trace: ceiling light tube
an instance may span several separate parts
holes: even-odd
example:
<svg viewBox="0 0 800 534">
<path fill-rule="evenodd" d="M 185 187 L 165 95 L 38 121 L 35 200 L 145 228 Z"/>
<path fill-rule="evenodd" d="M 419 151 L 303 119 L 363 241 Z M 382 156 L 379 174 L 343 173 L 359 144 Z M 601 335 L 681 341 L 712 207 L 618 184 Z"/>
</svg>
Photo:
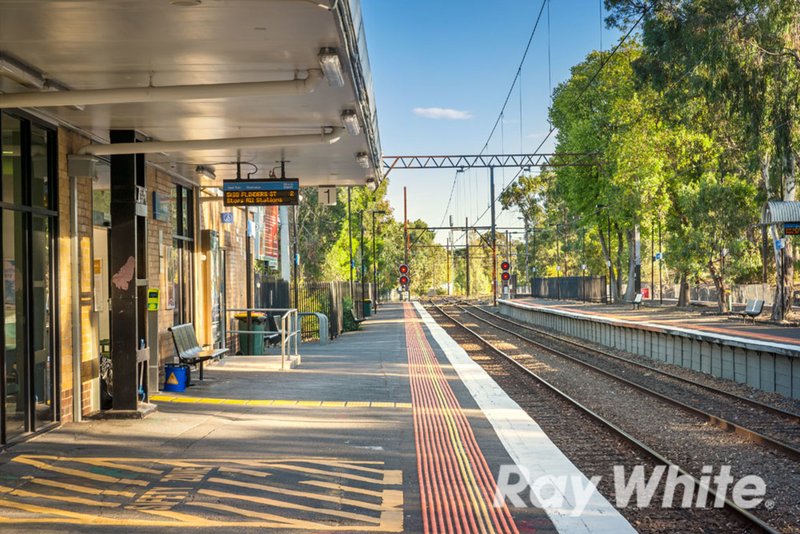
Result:
<svg viewBox="0 0 800 534">
<path fill-rule="evenodd" d="M 337 49 L 333 48 L 322 48 L 319 53 L 318 58 L 320 66 L 329 85 L 333 87 L 344 87 L 344 79 L 343 72 Z"/>
<path fill-rule="evenodd" d="M 352 135 L 358 135 L 360 132 L 360 126 L 357 114 L 354 110 L 344 110 L 341 115 L 341 119 L 344 126 L 347 132 Z"/>
<path fill-rule="evenodd" d="M 21 84 L 33 87 L 41 90 L 45 87 L 46 81 L 43 75 L 27 65 L 21 62 L 4 55 L 0 54 L 0 76 L 4 76 L 16 81 Z"/>
<path fill-rule="evenodd" d="M 366 169 L 370 168 L 370 162 L 369 155 L 365 152 L 360 152 L 356 154 L 356 160 L 359 166 Z"/>
<path fill-rule="evenodd" d="M 61 90 L 38 93 L 20 93 L 0 94 L 0 108 L 94 105 L 210 99 L 255 96 L 269 96 L 300 95 L 313 92 L 322 77 L 322 72 L 318 69 L 309 69 L 306 77 L 280 81 L 204 84 L 155 87 L 143 87 L 85 90 Z M 2 73 L 2 65 L 0 61 L 0 73 Z"/>
<path fill-rule="evenodd" d="M 216 150 L 234 150 L 254 148 L 278 148 L 319 144 L 334 144 L 341 138 L 341 129 L 337 128 L 325 127 L 323 132 L 315 134 L 289 135 L 260 137 L 209 139 L 174 141 L 154 141 L 127 143 L 92 144 L 79 149 L 78 154 L 110 155 L 164 153 Z"/>
</svg>

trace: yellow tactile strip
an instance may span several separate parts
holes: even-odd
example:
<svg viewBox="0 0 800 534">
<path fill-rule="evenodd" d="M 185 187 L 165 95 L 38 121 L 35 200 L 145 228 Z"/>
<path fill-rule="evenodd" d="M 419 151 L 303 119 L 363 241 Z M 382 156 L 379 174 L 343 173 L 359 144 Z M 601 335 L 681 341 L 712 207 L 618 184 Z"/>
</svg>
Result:
<svg viewBox="0 0 800 534">
<path fill-rule="evenodd" d="M 403 471 L 387 468 L 382 461 L 363 461 L 347 458 L 265 458 L 177 459 L 111 457 L 63 457 L 44 455 L 18 455 L 10 459 L 3 469 L 14 471 L 17 476 L 0 484 L 0 525 L 16 525 L 19 531 L 31 524 L 65 524 L 91 526 L 189 528 L 214 527 L 217 532 L 236 528 L 292 530 L 367 532 L 401 532 L 403 528 Z"/>
<path fill-rule="evenodd" d="M 153 395 L 149 399 L 155 402 L 176 403 L 232 405 L 266 407 L 314 407 L 331 408 L 335 407 L 370 408 L 412 409 L 412 403 L 398 402 L 358 401 L 330 401 L 308 400 L 293 400 L 275 399 L 269 400 L 249 399 L 227 399 L 183 396 Z"/>
</svg>

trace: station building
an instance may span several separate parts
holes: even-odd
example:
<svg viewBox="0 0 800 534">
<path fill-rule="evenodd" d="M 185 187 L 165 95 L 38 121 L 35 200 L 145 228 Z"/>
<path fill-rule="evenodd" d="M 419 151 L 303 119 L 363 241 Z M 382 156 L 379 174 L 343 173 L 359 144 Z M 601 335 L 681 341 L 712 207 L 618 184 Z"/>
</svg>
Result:
<svg viewBox="0 0 800 534">
<path fill-rule="evenodd" d="M 8 444 L 62 423 L 101 414 L 101 367 L 109 360 L 113 369 L 113 407 L 107 415 L 134 416 L 141 412 L 140 389 L 175 356 L 169 326 L 192 322 L 200 343 L 218 347 L 228 343 L 226 309 L 245 308 L 254 290 L 251 273 L 258 258 L 273 261 L 286 276 L 289 260 L 287 228 L 291 207 L 223 207 L 222 180 L 281 176 L 299 178 L 301 186 L 370 186 L 380 180 L 380 147 L 368 59 L 358 0 L 170 0 L 79 2 L 52 0 L 21 2 L 0 0 L 0 147 L 1 155 L 0 244 L 3 270 L 4 338 L 0 382 L 0 443 Z M 159 290 L 159 309 L 148 311 L 148 292 Z"/>
</svg>

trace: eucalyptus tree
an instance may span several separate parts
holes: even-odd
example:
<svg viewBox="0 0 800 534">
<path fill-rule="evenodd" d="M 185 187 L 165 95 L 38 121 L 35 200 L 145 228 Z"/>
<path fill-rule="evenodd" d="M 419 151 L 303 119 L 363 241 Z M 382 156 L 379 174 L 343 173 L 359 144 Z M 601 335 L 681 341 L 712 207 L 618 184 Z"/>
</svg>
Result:
<svg viewBox="0 0 800 534">
<path fill-rule="evenodd" d="M 724 160 L 732 174 L 743 180 L 756 181 L 764 198 L 792 201 L 796 198 L 796 176 L 800 155 L 800 125 L 797 120 L 800 109 L 800 2 L 784 0 L 663 0 L 652 2 L 637 0 L 604 0 L 610 12 L 609 24 L 624 28 L 643 17 L 642 40 L 645 52 L 637 63 L 637 70 L 657 87 L 663 89 L 680 89 L 679 93 L 691 98 L 702 96 L 707 104 L 709 116 L 713 117 L 718 139 L 724 141 Z M 786 286 L 777 285 L 772 319 L 781 320 L 792 304 L 794 260 L 792 242 L 785 247 Z M 783 259 L 775 249 L 775 272 L 781 272 Z M 779 237 L 773 227 L 773 239 Z"/>
</svg>

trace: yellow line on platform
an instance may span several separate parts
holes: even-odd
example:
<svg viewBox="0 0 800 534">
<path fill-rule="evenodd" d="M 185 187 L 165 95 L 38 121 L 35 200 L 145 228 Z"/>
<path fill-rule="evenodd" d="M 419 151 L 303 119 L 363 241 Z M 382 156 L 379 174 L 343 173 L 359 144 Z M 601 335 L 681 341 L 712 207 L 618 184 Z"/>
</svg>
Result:
<svg viewBox="0 0 800 534">
<path fill-rule="evenodd" d="M 372 483 L 378 485 L 392 485 L 396 484 L 394 476 L 387 483 L 385 474 L 383 479 L 379 479 L 340 472 L 299 466 L 287 464 L 272 464 L 273 468 L 304 473 L 314 475 L 328 476 L 334 478 L 340 478 L 363 482 Z"/>
<path fill-rule="evenodd" d="M 141 480 L 115 477 L 68 468 L 64 468 L 39 461 L 29 457 L 21 456 L 17 456 L 11 460 L 45 470 L 73 476 L 111 484 L 119 484 L 143 486 L 148 487 L 149 483 Z M 69 458 L 52 457 L 55 461 L 69 460 Z"/>
<path fill-rule="evenodd" d="M 22 478 L 29 481 L 30 483 L 72 491 L 79 493 L 94 495 L 103 495 L 128 497 L 132 498 L 136 495 L 134 492 L 105 489 L 100 489 L 79 485 L 73 482 L 67 483 L 57 481 L 44 478 L 38 478 L 31 476 L 23 476 Z"/>
<path fill-rule="evenodd" d="M 314 492 L 292 490 L 288 488 L 275 486 L 264 484 L 258 484 L 212 477 L 207 482 L 238 487 L 291 496 L 312 500 L 342 504 L 374 511 L 382 511 L 383 507 L 379 504 L 351 499 L 336 495 L 322 494 Z"/>
<path fill-rule="evenodd" d="M 338 491 L 362 494 L 365 495 L 377 498 L 382 498 L 384 492 L 380 491 L 374 491 L 356 487 L 343 485 L 335 483 L 313 480 L 307 480 L 303 481 L 300 481 L 300 484 L 305 484 Z"/>
<path fill-rule="evenodd" d="M 22 489 L 16 489 L 3 486 L 0 486 L 0 493 L 8 494 L 20 497 L 27 498 L 49 499 L 52 500 L 90 506 L 107 507 L 111 508 L 120 506 L 120 503 L 116 503 L 106 502 L 77 497 L 50 495 L 27 491 Z"/>
<path fill-rule="evenodd" d="M 219 467 L 217 470 L 220 472 L 227 472 L 246 475 L 261 478 L 265 478 L 272 475 L 268 473 L 247 469 L 239 468 Z"/>
<path fill-rule="evenodd" d="M 246 509 L 239 508 L 219 503 L 203 502 L 192 501 L 187 503 L 187 505 L 231 513 L 239 515 L 251 519 L 259 519 L 268 521 L 272 523 L 261 523 L 258 528 L 280 528 L 285 529 L 289 528 L 309 530 L 312 529 L 319 529 L 330 530 L 327 525 L 307 520 L 289 518 L 272 514 Z M 248 526 L 252 523 L 244 522 L 240 526 Z"/>
<path fill-rule="evenodd" d="M 310 512 L 321 515 L 325 515 L 369 523 L 379 525 L 381 519 L 362 514 L 353 513 L 341 510 L 333 509 L 329 509 L 313 506 L 307 506 L 287 501 L 256 496 L 223 492 L 205 489 L 201 489 L 196 492 L 202 495 L 224 499 L 229 499 L 280 508 L 283 510 L 295 510 L 305 512 Z"/>
<path fill-rule="evenodd" d="M 156 402 L 192 404 L 214 404 L 218 405 L 287 407 L 288 406 L 302 407 L 347 408 L 378 408 L 401 409 L 411 409 L 413 404 L 406 402 L 364 401 L 336 401 L 314 400 L 268 399 L 228 399 L 197 397 L 162 395 L 152 395 L 149 399 Z"/>
</svg>

